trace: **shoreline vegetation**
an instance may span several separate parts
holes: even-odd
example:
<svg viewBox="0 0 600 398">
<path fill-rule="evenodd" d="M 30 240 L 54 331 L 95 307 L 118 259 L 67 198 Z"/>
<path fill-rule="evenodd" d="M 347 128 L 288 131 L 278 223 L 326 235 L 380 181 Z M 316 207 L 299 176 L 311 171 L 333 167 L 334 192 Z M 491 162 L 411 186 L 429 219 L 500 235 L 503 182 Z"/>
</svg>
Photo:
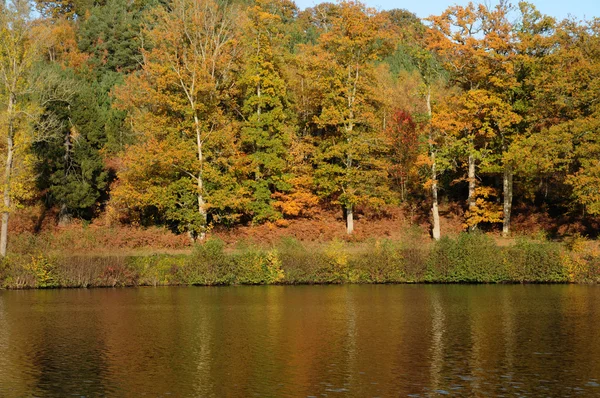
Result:
<svg viewBox="0 0 600 398">
<path fill-rule="evenodd" d="M 290 0 L 186 0 L 94 1 L 10 0 L 0 3 L 0 289 L 120 286 L 368 283 L 597 283 L 600 279 L 600 20 L 553 19 L 527 2 L 453 5 L 438 15 L 423 19 L 405 9 L 377 10 L 356 0 L 325 2 L 303 9 Z"/>
<path fill-rule="evenodd" d="M 63 255 L 24 254 L 8 256 L 0 266 L 0 286 L 5 289 L 101 287 L 168 286 L 197 285 L 207 286 L 230 285 L 267 285 L 271 284 L 292 285 L 303 284 L 474 283 L 598 283 L 600 279 L 600 253 L 593 243 L 578 236 L 559 242 L 528 238 L 517 238 L 510 245 L 502 246 L 489 235 L 481 233 L 462 233 L 454 238 L 444 237 L 439 241 L 425 242 L 416 238 L 399 241 L 371 239 L 365 242 L 346 242 L 339 240 L 313 245 L 285 237 L 276 244 L 266 245 L 240 243 L 232 250 L 220 239 L 210 239 L 203 244 L 194 246 L 191 253 L 138 255 Z"/>
</svg>

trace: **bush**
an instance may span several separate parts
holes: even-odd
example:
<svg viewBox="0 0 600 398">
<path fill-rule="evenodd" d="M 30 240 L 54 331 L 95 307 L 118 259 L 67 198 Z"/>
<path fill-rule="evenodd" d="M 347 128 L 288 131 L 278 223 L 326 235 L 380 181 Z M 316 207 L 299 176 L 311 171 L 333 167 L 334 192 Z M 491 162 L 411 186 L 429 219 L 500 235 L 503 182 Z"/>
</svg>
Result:
<svg viewBox="0 0 600 398">
<path fill-rule="evenodd" d="M 182 284 L 203 285 L 223 285 L 235 283 L 234 263 L 232 258 L 224 253 L 224 242 L 218 239 L 209 239 L 205 243 L 196 245 L 187 260 L 177 269 L 177 278 Z"/>
<path fill-rule="evenodd" d="M 589 283 L 596 283 L 600 281 L 600 251 L 597 245 L 592 244 L 581 236 L 576 235 L 565 241 L 565 246 L 566 250 L 561 253 L 561 260 L 566 277 L 570 282 Z"/>
<path fill-rule="evenodd" d="M 105 267 L 95 282 L 95 286 L 111 287 L 138 286 L 140 276 L 133 267 L 128 266 L 124 261 L 118 261 Z"/>
<path fill-rule="evenodd" d="M 404 282 L 408 280 L 406 271 L 406 267 L 402 245 L 388 240 L 378 241 L 373 242 L 372 251 L 370 250 L 357 256 L 351 263 L 352 269 L 351 273 L 354 277 L 353 282 L 374 283 L 381 283 Z"/>
<path fill-rule="evenodd" d="M 517 282 L 567 282 L 567 275 L 563 266 L 560 251 L 560 245 L 550 242 L 536 242 L 520 239 L 515 246 L 509 247 L 506 251 L 505 262 L 509 280 Z"/>
<path fill-rule="evenodd" d="M 25 264 L 24 269 L 32 274 L 35 280 L 35 287 L 40 288 L 51 288 L 60 286 L 59 279 L 56 273 L 56 267 L 53 261 L 46 257 L 41 255 L 37 256 L 32 256 L 29 262 Z"/>
<path fill-rule="evenodd" d="M 284 283 L 293 284 L 325 283 L 326 278 L 322 275 L 327 267 L 327 260 L 321 251 L 317 250 L 309 250 L 302 244 L 295 239 L 291 238 L 283 238 L 277 246 L 282 268 L 285 276 Z"/>
<path fill-rule="evenodd" d="M 236 282 L 240 284 L 272 284 L 282 282 L 285 274 L 282 268 L 281 260 L 276 249 L 266 251 L 255 248 L 251 248 L 245 251 L 241 254 L 237 254 L 234 258 L 236 269 Z"/>
<path fill-rule="evenodd" d="M 425 279 L 429 282 L 449 282 L 453 283 L 462 282 L 472 283 L 477 282 L 498 282 L 506 280 L 506 274 L 502 257 L 502 251 L 491 238 L 481 233 L 462 233 L 455 240 L 445 237 L 435 243 L 429 258 Z"/>
<path fill-rule="evenodd" d="M 187 258 L 183 256 L 153 255 L 151 256 L 141 256 L 131 258 L 128 263 L 136 272 L 139 276 L 139 284 L 146 286 L 157 286 L 179 284 L 177 277 L 177 270 L 184 264 Z"/>
<path fill-rule="evenodd" d="M 264 284 L 390 283 L 421 282 L 443 283 L 554 282 L 600 282 L 600 248 L 579 236 L 564 244 L 519 239 L 514 246 L 502 248 L 497 246 L 491 237 L 478 233 L 460 235 L 454 239 L 446 237 L 437 242 L 423 246 L 421 241 L 392 242 L 388 240 L 374 241 L 369 245 L 355 245 L 337 240 L 324 247 L 307 247 L 293 239 L 284 239 L 274 248 L 262 248 L 256 245 L 244 244 L 231 253 L 226 253 L 224 242 L 212 239 L 195 247 L 190 255 L 159 255 L 130 257 L 108 256 L 75 256 L 55 257 L 40 255 L 13 255 L 0 262 L 0 287 L 20 289 L 26 288 L 81 287 L 103 286 L 107 287 L 124 286 Z"/>
</svg>

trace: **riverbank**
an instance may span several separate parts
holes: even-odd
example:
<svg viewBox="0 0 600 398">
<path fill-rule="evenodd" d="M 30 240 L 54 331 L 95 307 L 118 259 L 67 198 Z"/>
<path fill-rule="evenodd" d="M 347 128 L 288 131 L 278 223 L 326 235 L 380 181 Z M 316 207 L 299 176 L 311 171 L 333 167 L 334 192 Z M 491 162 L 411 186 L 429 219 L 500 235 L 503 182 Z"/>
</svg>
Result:
<svg viewBox="0 0 600 398">
<path fill-rule="evenodd" d="M 266 247 L 254 244 L 239 245 L 235 250 L 228 250 L 221 240 L 210 240 L 203 244 L 195 246 L 190 254 L 162 254 L 127 256 L 106 255 L 98 256 L 42 255 L 14 255 L 7 258 L 0 267 L 0 287 L 10 289 L 41 288 L 187 285 L 326 284 L 359 283 L 598 283 L 600 279 L 600 253 L 593 243 L 577 237 L 562 243 L 521 238 L 508 246 L 499 245 L 490 235 L 465 233 L 453 238 L 445 238 L 438 242 L 375 240 L 358 244 L 336 240 L 326 244 L 313 246 L 290 239 L 283 239 L 277 244 Z"/>
</svg>

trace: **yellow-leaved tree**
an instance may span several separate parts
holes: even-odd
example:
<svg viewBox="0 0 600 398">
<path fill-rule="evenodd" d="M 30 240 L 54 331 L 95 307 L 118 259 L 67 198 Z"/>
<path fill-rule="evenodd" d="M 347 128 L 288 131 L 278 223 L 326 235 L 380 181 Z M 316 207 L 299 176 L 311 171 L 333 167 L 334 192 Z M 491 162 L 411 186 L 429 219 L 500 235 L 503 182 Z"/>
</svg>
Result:
<svg viewBox="0 0 600 398">
<path fill-rule="evenodd" d="M 234 9 L 211 0 L 175 0 L 167 6 L 154 8 L 143 35 L 147 48 L 142 50 L 142 69 L 128 76 L 124 85 L 115 90 L 118 107 L 129 111 L 132 127 L 139 141 L 125 150 L 123 167 L 118 174 L 119 182 L 113 193 L 113 199 L 120 207 L 138 212 L 156 211 L 158 219 L 173 224 L 194 237 L 204 238 L 209 216 L 214 220 L 238 216 L 247 193 L 237 179 L 243 172 L 243 164 L 237 144 L 236 135 L 239 129 L 227 114 L 231 104 L 235 83 L 232 77 L 239 63 L 239 39 L 235 25 L 237 16 Z"/>
<path fill-rule="evenodd" d="M 3 199 L 1 206 L 2 219 L 0 233 L 0 256 L 4 257 L 7 253 L 9 216 L 20 200 L 28 198 L 32 192 L 30 188 L 32 158 L 28 155 L 29 146 L 32 140 L 32 131 L 31 116 L 36 112 L 31 109 L 30 97 L 33 91 L 32 76 L 33 66 L 37 56 L 37 50 L 32 30 L 31 10 L 28 2 L 24 0 L 0 3 L 0 131 L 1 137 L 0 150 L 2 155 L 0 161 L 3 171 L 1 182 Z"/>
</svg>

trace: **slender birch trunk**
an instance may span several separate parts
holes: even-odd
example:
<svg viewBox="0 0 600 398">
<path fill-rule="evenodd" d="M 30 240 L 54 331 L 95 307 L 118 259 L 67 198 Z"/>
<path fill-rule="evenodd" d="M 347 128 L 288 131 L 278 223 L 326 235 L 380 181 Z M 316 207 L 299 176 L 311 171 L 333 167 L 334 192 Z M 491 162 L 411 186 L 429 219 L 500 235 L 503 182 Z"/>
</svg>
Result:
<svg viewBox="0 0 600 398">
<path fill-rule="evenodd" d="M 433 143 L 433 131 L 430 124 L 429 131 L 429 141 L 431 164 L 432 188 L 432 216 L 433 220 L 432 231 L 432 236 L 435 240 L 439 240 L 441 236 L 440 217 L 439 218 L 438 196 L 437 173 L 436 154 L 435 147 Z M 431 88 L 429 85 L 426 98 L 428 115 L 431 124 L 432 113 L 431 102 Z"/>
<path fill-rule="evenodd" d="M 14 151 L 14 115 L 16 103 L 16 96 L 10 92 L 7 110 L 8 118 L 7 145 L 6 161 L 4 177 L 4 183 L 3 200 L 4 208 L 2 214 L 2 221 L 0 235 L 0 256 L 5 257 L 7 253 L 8 233 L 8 227 L 11 203 L 11 181 Z"/>
<path fill-rule="evenodd" d="M 203 220 L 203 227 L 205 227 L 207 218 L 206 205 L 203 194 L 203 144 L 199 119 L 196 113 L 194 113 L 194 119 L 196 134 L 197 146 L 197 150 L 199 165 L 199 169 L 197 177 L 197 187 L 198 191 L 197 195 L 198 207 L 198 211 Z M 204 240 L 206 235 L 204 229 L 199 235 L 199 240 Z"/>
<path fill-rule="evenodd" d="M 347 234 L 349 235 L 353 233 L 354 228 L 353 207 L 352 205 L 348 205 L 346 208 L 346 220 Z"/>
<path fill-rule="evenodd" d="M 502 236 L 507 237 L 510 233 L 510 223 L 512 206 L 513 192 L 513 174 L 512 170 L 510 166 L 506 166 L 503 177 L 503 196 L 504 200 L 503 209 L 503 227 Z"/>
<path fill-rule="evenodd" d="M 475 203 L 475 190 L 476 186 L 475 165 L 475 158 L 471 153 L 468 158 L 468 209 L 471 216 L 475 213 L 476 204 Z M 469 231 L 473 231 L 476 229 L 476 225 L 469 225 Z"/>
</svg>

